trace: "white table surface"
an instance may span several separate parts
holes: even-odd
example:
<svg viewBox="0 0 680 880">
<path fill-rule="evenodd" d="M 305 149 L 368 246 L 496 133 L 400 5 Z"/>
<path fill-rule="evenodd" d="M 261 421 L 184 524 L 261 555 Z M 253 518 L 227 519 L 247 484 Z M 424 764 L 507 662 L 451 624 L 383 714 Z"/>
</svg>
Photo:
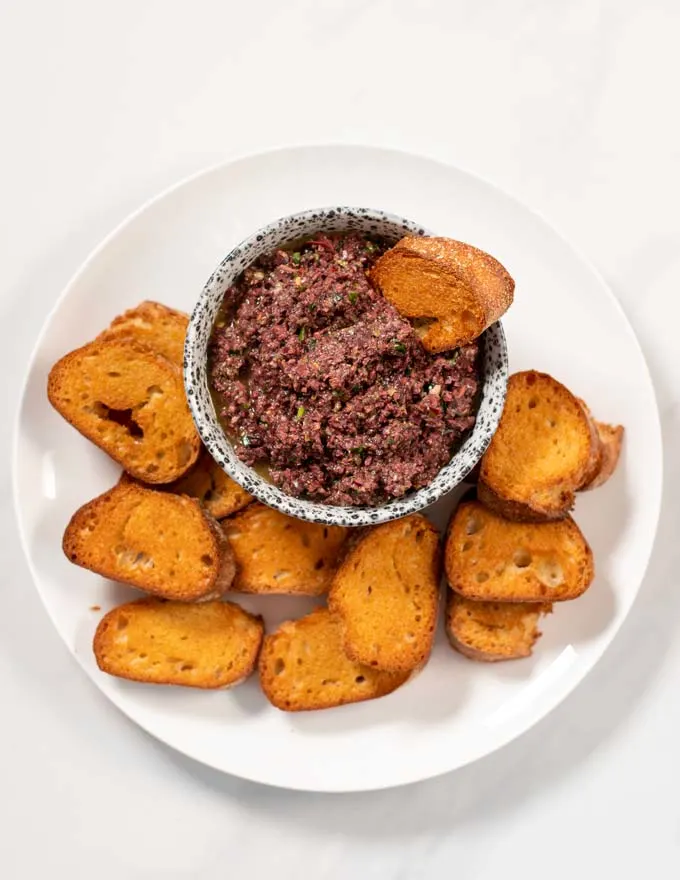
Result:
<svg viewBox="0 0 680 880">
<path fill-rule="evenodd" d="M 0 877 L 135 880 L 139 878 L 374 878 L 537 878 L 680 876 L 680 373 L 677 335 L 680 289 L 680 4 L 675 0 L 570 0 L 463 0 L 215 2 L 3 0 L 0 4 L 0 321 L 2 329 L 2 604 L 0 622 Z M 560 708 L 512 745 L 470 767 L 427 783 L 375 794 L 324 796 L 272 790 L 214 773 L 154 742 L 109 705 L 71 659 L 42 609 L 20 551 L 10 495 L 9 436 L 23 369 L 45 314 L 79 263 L 108 231 L 148 197 L 190 173 L 229 157 L 285 144 L 338 141 L 392 146 L 441 158 L 486 176 L 544 214 L 598 265 L 618 296 L 639 335 L 655 381 L 664 431 L 666 482 L 661 527 L 648 577 L 632 614 L 599 666 Z"/>
</svg>

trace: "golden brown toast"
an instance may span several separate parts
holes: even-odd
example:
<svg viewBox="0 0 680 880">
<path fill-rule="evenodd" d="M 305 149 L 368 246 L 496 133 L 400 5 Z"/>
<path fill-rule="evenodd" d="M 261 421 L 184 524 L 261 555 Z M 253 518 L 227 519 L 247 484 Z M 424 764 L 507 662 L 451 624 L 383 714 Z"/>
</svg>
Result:
<svg viewBox="0 0 680 880">
<path fill-rule="evenodd" d="M 598 468 L 584 483 L 581 487 L 583 491 L 594 489 L 604 484 L 613 474 L 617 467 L 620 456 L 624 434 L 624 427 L 619 425 L 615 426 L 600 422 L 595 422 L 601 445 L 601 455 Z"/>
<path fill-rule="evenodd" d="M 428 352 L 446 351 L 471 342 L 505 313 L 513 301 L 514 281 L 503 266 L 491 256 L 473 246 L 447 238 L 419 237 L 406 236 L 377 260 L 370 273 L 372 282 L 403 316 L 417 320 L 422 331 L 421 342 Z"/>
<path fill-rule="evenodd" d="M 147 346 L 181 368 L 183 364 L 184 342 L 189 319 L 187 314 L 152 301 L 144 301 L 134 308 L 127 311 L 114 319 L 109 327 L 98 336 L 98 340 L 131 339 Z"/>
<path fill-rule="evenodd" d="M 434 637 L 439 601 L 440 551 L 437 531 L 425 517 L 416 514 L 371 529 L 347 554 L 334 578 L 329 595 L 329 608 L 342 622 L 344 651 L 351 660 L 389 672 L 409 672 L 423 665 L 429 657 Z"/>
<path fill-rule="evenodd" d="M 231 548 L 218 523 L 203 510 L 197 500 L 150 489 L 135 483 L 121 483 L 83 506 L 74 515 L 68 525 L 63 538 L 63 550 L 71 562 L 111 579 L 128 583 L 144 591 L 161 597 L 189 602 L 214 598 L 226 591 L 234 579 L 235 565 Z"/>
<path fill-rule="evenodd" d="M 340 622 L 325 608 L 319 608 L 301 619 L 284 623 L 273 633 L 265 637 L 259 661 L 259 673 L 262 690 L 273 705 L 284 711 L 297 711 L 323 709 L 376 698 L 389 694 L 406 681 L 409 674 L 393 674 L 366 667 L 348 659 L 342 648 L 342 631 Z"/>
<path fill-rule="evenodd" d="M 171 483 L 154 487 L 173 493 L 197 498 L 212 516 L 219 520 L 238 512 L 252 502 L 253 497 L 227 476 L 204 447 L 197 462 L 183 477 Z M 120 481 L 125 482 L 134 479 L 124 472 Z"/>
<path fill-rule="evenodd" d="M 448 589 L 446 612 L 446 633 L 452 647 L 470 659 L 489 662 L 517 659 L 530 656 L 536 641 L 541 635 L 538 626 L 540 615 L 551 612 L 551 604 L 478 602 L 466 599 Z"/>
<path fill-rule="evenodd" d="M 450 524 L 445 545 L 445 569 L 450 587 L 467 599 L 496 602 L 525 602 L 562 601 L 578 597 L 587 589 L 594 577 L 594 564 L 591 550 L 575 522 L 569 517 L 556 522 L 522 523 L 505 520 L 477 501 L 467 501 L 459 505 Z"/>
<path fill-rule="evenodd" d="M 237 574 L 232 590 L 250 593 L 319 595 L 327 592 L 336 569 L 348 534 L 348 528 L 306 522 L 286 515 L 259 503 L 254 503 L 222 523 L 237 562 Z"/>
<path fill-rule="evenodd" d="M 200 441 L 186 402 L 180 369 L 147 347 L 129 340 L 94 341 L 65 356 L 51 369 L 48 381 L 48 397 L 55 409 L 81 433 L 101 448 L 135 477 L 147 483 L 168 483 L 181 477 L 197 459 L 200 448 Z"/>
<path fill-rule="evenodd" d="M 575 493 L 593 467 L 593 460 L 601 454 L 596 427 L 580 401 L 563 385 L 548 375 L 534 371 L 526 371 L 510 376 L 504 409 L 498 428 L 482 460 L 478 489 L 479 499 L 505 517 L 525 521 L 537 521 L 563 518 L 574 505 Z"/>
<path fill-rule="evenodd" d="M 175 685 L 207 689 L 228 688 L 245 680 L 254 670 L 263 636 L 263 620 L 248 613 L 233 603 L 215 601 L 198 604 L 190 604 L 146 598 L 115 607 L 99 622 L 92 647 L 100 670 L 112 675 L 146 683 Z"/>
</svg>

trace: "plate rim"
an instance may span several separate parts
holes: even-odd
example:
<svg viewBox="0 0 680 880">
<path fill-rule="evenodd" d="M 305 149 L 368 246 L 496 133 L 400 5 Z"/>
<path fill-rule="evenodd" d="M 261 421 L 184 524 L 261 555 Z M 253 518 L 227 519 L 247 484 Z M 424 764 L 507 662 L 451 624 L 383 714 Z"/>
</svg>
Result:
<svg viewBox="0 0 680 880">
<path fill-rule="evenodd" d="M 191 173 L 166 187 L 121 219 L 86 256 L 61 290 L 47 313 L 22 368 L 19 397 L 13 415 L 10 454 L 13 508 L 21 546 L 35 588 L 49 620 L 69 653 L 97 690 L 132 722 L 156 740 L 207 767 L 251 782 L 289 790 L 336 793 L 375 791 L 408 785 L 453 772 L 503 748 L 542 721 L 578 687 L 599 662 L 614 641 L 633 608 L 643 585 L 657 542 L 664 487 L 663 436 L 656 389 L 646 356 L 634 327 L 618 298 L 594 263 L 536 208 L 524 202 L 485 176 L 437 156 L 370 143 L 323 142 L 289 143 L 268 149 L 241 152 Z M 25 414 L 29 381 L 41 347 L 50 325 L 61 305 L 101 253 L 130 225 L 146 212 L 176 192 L 203 178 L 240 163 L 305 150 L 366 151 L 410 159 L 424 160 L 448 171 L 455 171 L 492 190 L 521 210 L 529 213 L 550 231 L 595 278 L 626 325 L 640 357 L 654 410 L 653 432 L 658 474 L 654 494 L 655 512 L 651 526 L 651 540 L 647 551 L 641 559 L 641 574 L 626 613 L 612 624 L 608 641 L 596 649 L 585 667 L 557 688 L 553 688 L 545 704 L 529 722 L 506 726 L 504 734 L 460 760 L 455 760 L 436 770 L 402 773 L 397 781 L 341 786 L 336 782 L 330 785 L 274 781 L 255 773 L 223 769 L 187 747 L 178 748 L 131 714 L 115 692 L 102 689 L 90 670 L 71 647 L 60 626 L 51 613 L 34 564 L 21 514 L 19 480 L 20 431 Z"/>
</svg>

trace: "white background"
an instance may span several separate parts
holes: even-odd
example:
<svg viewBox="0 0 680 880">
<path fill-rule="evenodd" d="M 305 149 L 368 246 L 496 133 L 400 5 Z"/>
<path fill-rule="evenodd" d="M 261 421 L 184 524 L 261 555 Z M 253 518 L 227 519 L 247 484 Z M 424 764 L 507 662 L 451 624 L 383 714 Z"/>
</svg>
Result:
<svg viewBox="0 0 680 880">
<path fill-rule="evenodd" d="M 189 2 L 0 0 L 0 314 L 2 370 L 2 611 L 0 621 L 0 877 L 7 880 L 53 876 L 80 880 L 254 877 L 389 880 L 451 876 L 472 880 L 491 878 L 680 876 L 680 548 L 680 401 L 677 332 L 680 286 L 680 6 L 677 2 L 502 0 L 454 2 L 323 0 Z M 449 776 L 407 788 L 366 795 L 322 796 L 272 790 L 215 774 L 157 744 L 124 719 L 89 683 L 49 625 L 22 559 L 10 501 L 9 432 L 27 357 L 48 308 L 92 247 L 135 207 L 177 179 L 223 159 L 288 143 L 366 142 L 428 154 L 485 175 L 545 215 L 597 264 L 615 291 L 639 335 L 655 381 L 664 432 L 666 484 L 660 531 L 648 577 L 631 616 L 598 667 L 565 703 L 531 732 L 496 754 Z"/>
</svg>

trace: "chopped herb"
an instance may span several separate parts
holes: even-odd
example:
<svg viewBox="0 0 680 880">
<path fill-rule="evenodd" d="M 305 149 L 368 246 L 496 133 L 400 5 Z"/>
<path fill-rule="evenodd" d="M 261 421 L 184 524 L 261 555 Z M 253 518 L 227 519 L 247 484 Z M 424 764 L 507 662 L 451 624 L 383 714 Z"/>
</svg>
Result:
<svg viewBox="0 0 680 880">
<path fill-rule="evenodd" d="M 373 253 L 377 248 L 377 246 L 373 243 L 369 241 L 367 241 L 365 245 L 365 250 L 369 252 L 369 253 Z"/>
<path fill-rule="evenodd" d="M 334 294 L 332 299 L 334 303 L 338 303 L 342 301 L 342 297 L 340 294 L 336 293 L 337 294 Z"/>
<path fill-rule="evenodd" d="M 297 411 L 296 418 L 299 422 L 302 419 L 305 413 L 305 407 L 301 405 L 302 406 L 299 406 Z"/>
<path fill-rule="evenodd" d="M 300 342 L 304 342 L 306 334 L 306 329 L 307 328 L 303 327 L 298 331 L 298 337 L 300 341 Z"/>
<path fill-rule="evenodd" d="M 314 303 L 310 303 L 308 307 L 310 312 L 314 313 L 316 311 L 317 307 L 318 306 Z"/>
<path fill-rule="evenodd" d="M 367 452 L 367 448 L 363 445 L 350 449 L 352 453 L 356 454 L 363 459 Z"/>
<path fill-rule="evenodd" d="M 347 268 L 348 264 L 346 260 L 342 259 L 336 259 L 336 263 L 343 268 Z"/>
<path fill-rule="evenodd" d="M 295 266 L 299 265 L 301 261 L 301 256 L 300 252 L 293 252 L 292 257 L 292 261 Z"/>
<path fill-rule="evenodd" d="M 236 356 L 241 354 L 242 353 L 241 350 L 234 349 L 230 349 L 229 351 L 229 355 Z"/>
<path fill-rule="evenodd" d="M 244 411 L 248 411 L 250 409 L 250 405 L 248 402 L 244 402 L 240 404 L 241 409 Z"/>
<path fill-rule="evenodd" d="M 356 303 L 358 299 L 359 293 L 358 291 L 352 291 L 348 294 L 348 298 L 351 304 L 355 304 Z"/>
<path fill-rule="evenodd" d="M 251 446 L 250 445 L 250 439 L 248 435 L 244 433 L 241 437 L 241 445 L 245 447 Z"/>
<path fill-rule="evenodd" d="M 403 343 L 396 341 L 393 344 L 394 350 L 400 353 L 405 353 L 406 351 L 406 347 Z"/>
<path fill-rule="evenodd" d="M 315 348 L 317 343 L 317 340 L 312 338 L 313 339 L 309 339 L 307 345 L 308 345 L 308 349 L 311 350 Z"/>
</svg>

